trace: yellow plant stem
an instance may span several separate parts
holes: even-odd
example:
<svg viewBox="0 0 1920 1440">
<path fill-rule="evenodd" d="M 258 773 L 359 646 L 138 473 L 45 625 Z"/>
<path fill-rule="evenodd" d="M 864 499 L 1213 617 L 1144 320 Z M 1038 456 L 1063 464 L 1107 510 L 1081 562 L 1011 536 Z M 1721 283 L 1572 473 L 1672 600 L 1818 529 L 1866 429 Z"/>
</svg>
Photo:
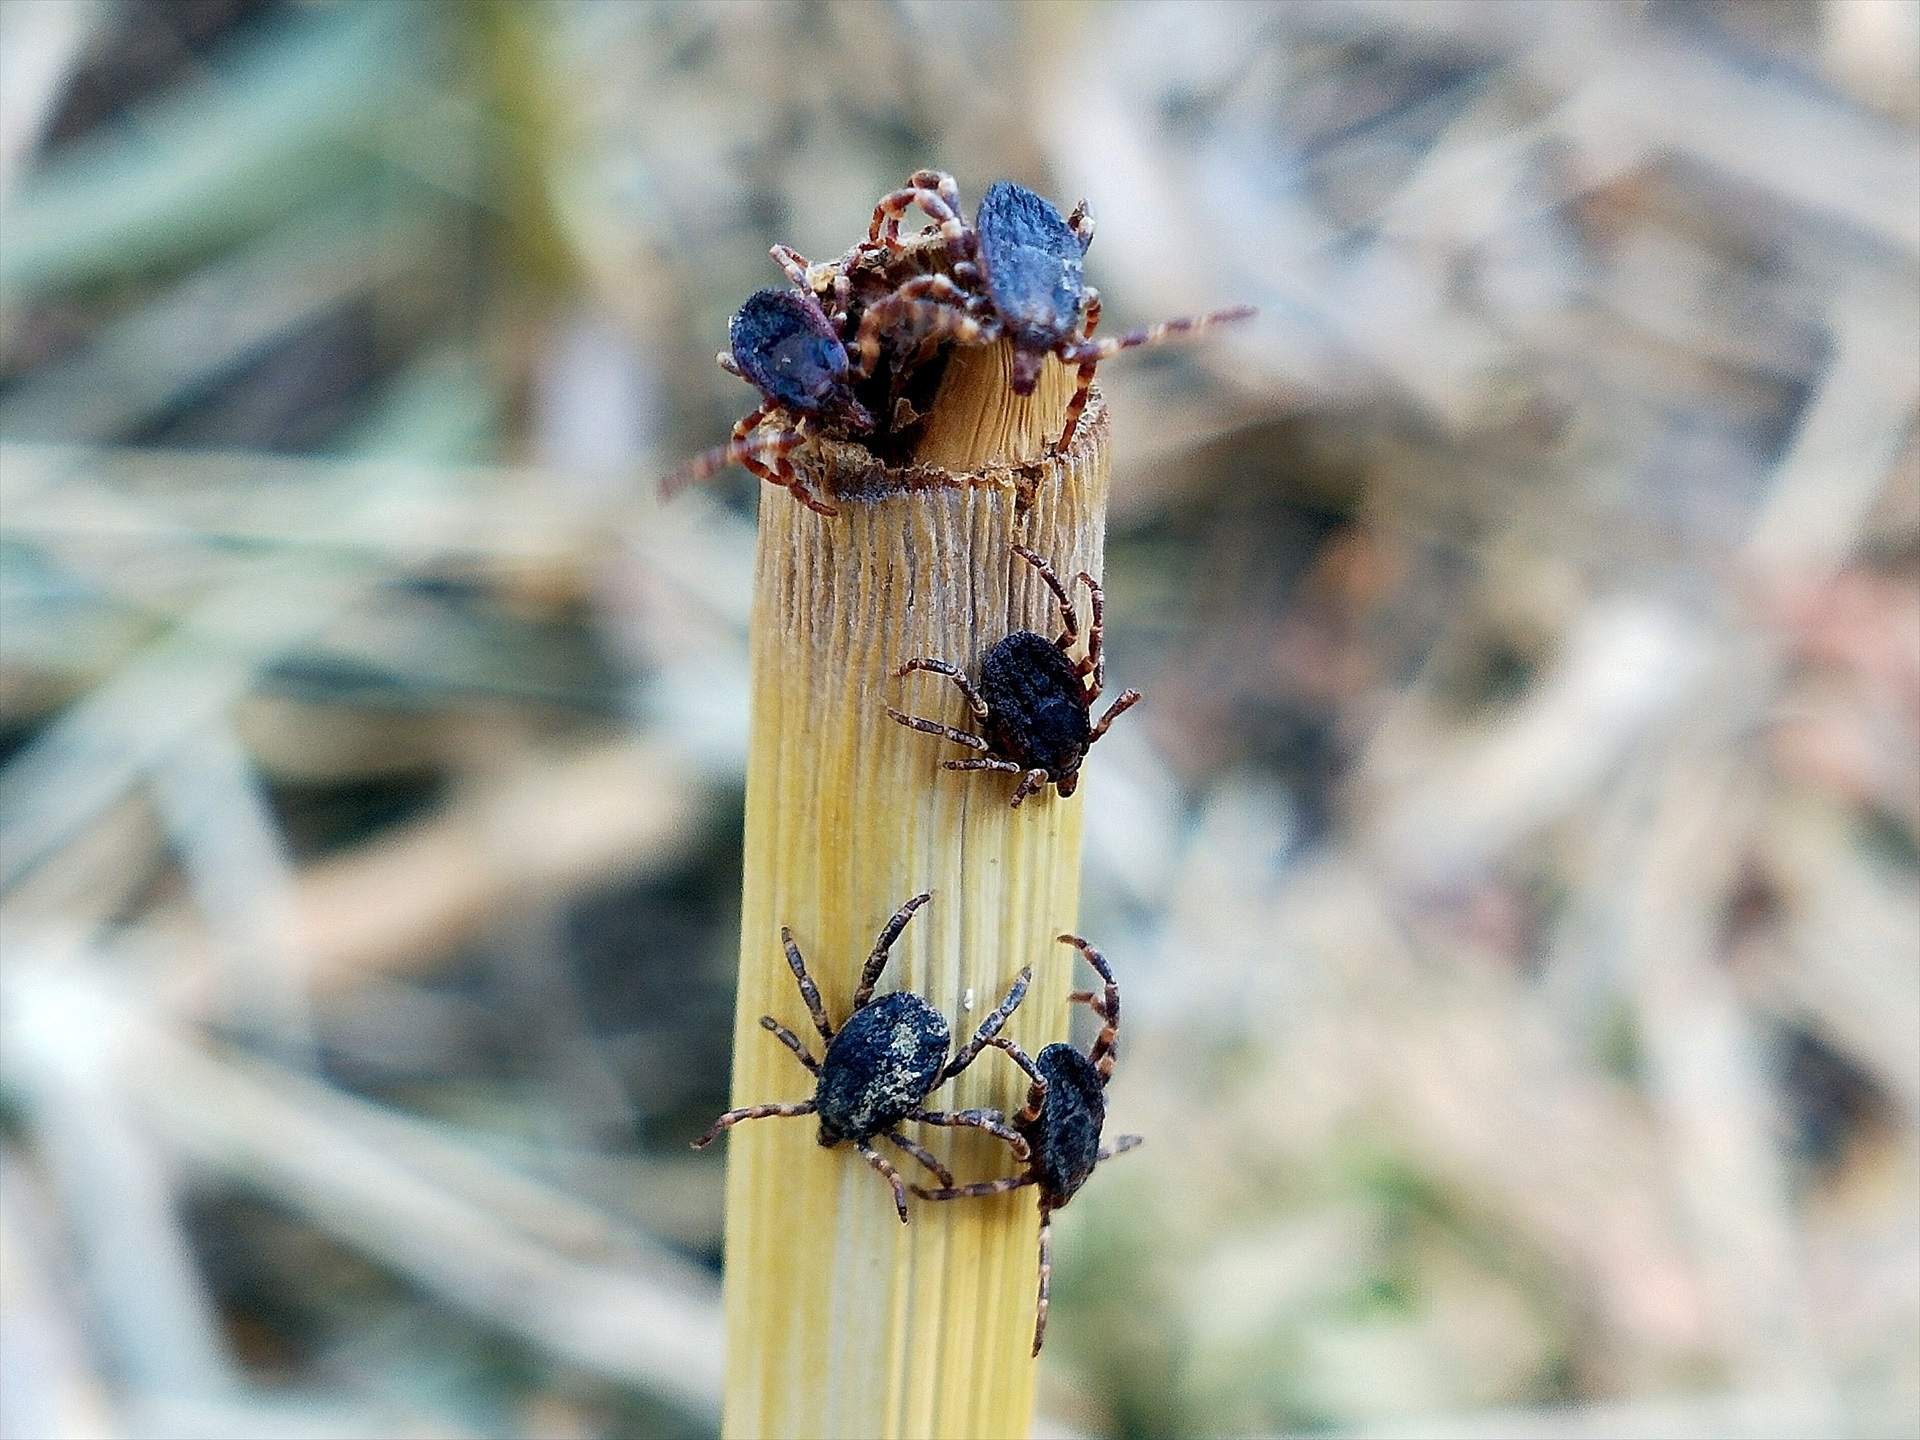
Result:
<svg viewBox="0 0 1920 1440">
<path fill-rule="evenodd" d="M 1030 400 L 1005 391 L 1005 353 L 989 347 L 955 354 L 915 466 L 884 470 L 857 446 L 819 446 L 815 481 L 840 514 L 820 517 L 771 486 L 762 490 L 751 648 L 752 706 L 734 1104 L 807 1099 L 814 1081 L 757 1021 L 769 1013 L 821 1049 L 780 948 L 779 927 L 790 926 L 838 1026 L 879 927 L 905 899 L 925 889 L 934 895 L 897 943 L 880 988 L 917 992 L 947 1016 L 958 1047 L 1026 965 L 1035 983 L 1005 1032 L 1031 1051 L 1068 1034 L 1073 953 L 1054 938 L 1076 927 L 1082 802 L 1046 791 L 1011 810 L 1012 774 L 945 772 L 937 762 L 972 752 L 891 721 L 887 704 L 971 730 L 974 720 L 951 683 L 926 673 L 895 680 L 891 671 L 911 656 L 948 658 L 976 677 L 984 650 L 1014 628 L 1058 633 L 1058 610 L 1039 580 L 1009 549 L 1017 541 L 1052 560 L 1063 577 L 1101 570 L 1108 477 L 1107 421 L 1097 396 L 1066 455 L 1045 457 L 1073 378 L 1054 363 Z M 1031 1423 L 1037 1214 L 1032 1190 L 985 1200 L 911 1204 L 911 1224 L 900 1224 L 886 1182 L 847 1146 L 821 1149 L 812 1117 L 754 1120 L 729 1131 L 726 1282 L 728 1350 L 724 1429 L 728 1436 L 1022 1436 Z M 1018 1107 L 1026 1082 L 1008 1057 L 989 1049 L 966 1074 L 928 1099 L 930 1108 Z M 1014 1173 L 1007 1147 L 975 1132 L 905 1127 L 966 1181 Z M 904 1176 L 928 1180 L 915 1163 L 892 1152 Z"/>
</svg>

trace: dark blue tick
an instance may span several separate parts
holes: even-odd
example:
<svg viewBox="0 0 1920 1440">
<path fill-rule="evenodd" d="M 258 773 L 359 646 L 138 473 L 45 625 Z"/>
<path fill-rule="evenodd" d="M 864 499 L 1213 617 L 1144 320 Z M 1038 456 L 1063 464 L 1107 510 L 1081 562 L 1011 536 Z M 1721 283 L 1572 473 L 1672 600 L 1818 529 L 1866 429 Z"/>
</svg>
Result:
<svg viewBox="0 0 1920 1440">
<path fill-rule="evenodd" d="M 665 481 L 666 494 L 737 463 L 767 482 L 785 487 L 808 508 L 830 516 L 836 512 L 808 492 L 789 459 L 792 452 L 817 433 L 863 433 L 873 428 L 873 417 L 854 395 L 849 356 L 835 323 L 812 292 L 768 288 L 753 293 L 729 322 L 730 349 L 717 357 L 721 367 L 757 388 L 763 403 L 735 424 L 729 442 L 699 455 Z M 776 254 L 785 266 L 790 252 L 776 246 Z"/>
<path fill-rule="evenodd" d="M 1057 939 L 1080 950 L 1103 981 L 1103 990 L 1073 993 L 1071 1001 L 1087 1004 L 1102 1021 L 1101 1031 L 1085 1055 L 1064 1042 L 1049 1045 L 1033 1058 L 1004 1036 L 989 1042 L 1009 1054 L 1029 1077 L 1029 1092 L 1023 1108 L 1010 1118 L 998 1115 L 1020 1139 L 1011 1147 L 1022 1172 L 999 1180 L 932 1189 L 915 1186 L 915 1194 L 934 1201 L 997 1195 L 1029 1186 L 1037 1187 L 1041 1220 L 1039 1235 L 1039 1279 L 1033 1354 L 1039 1354 L 1047 1327 L 1051 1277 L 1050 1213 L 1067 1205 L 1099 1163 L 1140 1145 L 1140 1136 L 1122 1135 L 1106 1148 L 1100 1143 L 1105 1116 L 1104 1092 L 1116 1061 L 1120 1000 L 1116 979 L 1102 954 L 1081 936 L 1061 935 Z"/>
<path fill-rule="evenodd" d="M 979 753 L 974 757 L 940 762 L 946 770 L 1004 772 L 1021 776 L 1010 800 L 1014 808 L 1051 782 L 1062 797 L 1073 794 L 1087 749 L 1106 733 L 1113 720 L 1143 698 L 1137 690 L 1123 691 L 1096 724 L 1091 718 L 1092 707 L 1104 688 L 1103 591 L 1088 571 L 1076 576 L 1089 592 L 1091 615 L 1085 658 L 1076 661 L 1069 654 L 1078 637 L 1079 624 L 1073 601 L 1050 564 L 1032 551 L 1015 544 L 1013 552 L 1038 572 L 1058 603 L 1064 629 L 1055 640 L 1028 630 L 1015 631 L 995 643 L 982 658 L 978 688 L 952 661 L 922 657 L 908 660 L 894 672 L 899 677 L 919 669 L 944 676 L 962 692 L 982 733 L 969 732 L 889 707 L 888 714 L 901 725 L 960 743 Z"/>
<path fill-rule="evenodd" d="M 922 1102 L 934 1090 L 965 1070 L 986 1046 L 997 1042 L 999 1031 L 1024 998 L 1032 971 L 1023 968 L 999 1005 L 949 1061 L 950 1030 L 943 1015 L 917 996 L 903 992 L 872 996 L 895 941 L 931 894 L 923 893 L 907 901 L 885 924 L 864 967 L 846 1023 L 836 1032 L 790 931 L 781 929 L 783 945 L 804 1004 L 825 1045 L 824 1058 L 816 1061 L 800 1037 L 769 1015 L 759 1023 L 784 1044 L 817 1080 L 814 1095 L 809 1100 L 746 1107 L 725 1112 L 692 1146 L 702 1149 L 732 1124 L 763 1117 L 817 1115 L 819 1144 L 830 1147 L 846 1142 L 889 1181 L 902 1223 L 907 1221 L 906 1187 L 894 1167 L 868 1142 L 886 1139 L 951 1187 L 954 1177 L 930 1152 L 898 1131 L 903 1121 L 985 1130 L 1024 1150 L 1025 1144 L 998 1112 L 974 1110 L 946 1112 L 925 1109 Z"/>
<path fill-rule="evenodd" d="M 950 176 L 923 170 L 881 201 L 870 226 L 868 246 L 899 248 L 898 216 L 915 203 L 934 219 L 946 246 L 950 273 L 914 276 L 864 312 L 853 348 L 857 373 L 870 374 L 891 336 L 909 336 L 914 344 L 943 336 L 963 345 L 1007 340 L 1013 348 L 1011 388 L 1020 395 L 1032 393 L 1048 356 L 1077 369 L 1076 386 L 1056 448 L 1064 449 L 1074 437 L 1098 364 L 1121 351 L 1150 345 L 1254 314 L 1248 306 L 1166 321 L 1103 340 L 1092 339 L 1102 311 L 1098 291 L 1084 283 L 1083 262 L 1095 225 L 1084 201 L 1065 217 L 1044 197 L 1011 181 L 997 182 L 987 190 L 970 229 L 960 221 L 958 189 Z"/>
</svg>

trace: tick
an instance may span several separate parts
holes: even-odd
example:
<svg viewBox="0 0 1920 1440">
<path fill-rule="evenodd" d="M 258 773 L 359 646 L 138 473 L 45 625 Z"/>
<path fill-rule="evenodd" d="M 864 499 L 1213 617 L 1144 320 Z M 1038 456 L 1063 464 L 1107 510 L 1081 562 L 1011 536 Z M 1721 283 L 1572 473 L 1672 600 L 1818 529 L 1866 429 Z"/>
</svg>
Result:
<svg viewBox="0 0 1920 1440">
<path fill-rule="evenodd" d="M 828 516 L 838 512 L 807 492 L 788 456 L 817 432 L 865 433 L 873 428 L 873 417 L 854 394 L 855 377 L 840 328 L 846 321 L 844 287 L 835 288 L 835 313 L 829 314 L 814 291 L 809 265 L 785 246 L 775 246 L 774 256 L 795 278 L 800 290 L 763 289 L 752 294 L 730 321 L 728 350 L 717 356 L 720 367 L 758 389 L 763 402 L 734 425 L 729 442 L 697 456 L 664 482 L 662 492 L 668 494 L 737 463 L 767 482 L 786 487 L 801 504 Z"/>
<path fill-rule="evenodd" d="M 1009 1054 L 1029 1077 L 1029 1092 L 1023 1107 L 1006 1124 L 1025 1144 L 1013 1151 L 1025 1168 L 1017 1175 L 988 1182 L 913 1189 L 923 1199 L 938 1201 L 997 1195 L 1034 1185 L 1039 1191 L 1038 1288 L 1032 1354 L 1039 1354 L 1044 1340 L 1050 1303 L 1052 1213 L 1067 1206 L 1099 1163 L 1143 1144 L 1140 1135 L 1121 1135 L 1107 1148 L 1100 1144 L 1105 1115 L 1104 1092 L 1116 1061 L 1120 1003 L 1117 981 L 1102 954 L 1083 938 L 1066 933 L 1057 939 L 1080 950 L 1104 982 L 1104 992 L 1076 992 L 1070 1000 L 1088 1004 L 1104 1023 L 1086 1055 L 1064 1043 L 1051 1044 L 1030 1058 L 1013 1041 L 998 1036 L 987 1042 Z"/>
<path fill-rule="evenodd" d="M 1013 545 L 1013 553 L 1035 568 L 1058 602 L 1064 629 L 1054 641 L 1028 630 L 1015 631 L 993 644 L 982 661 L 977 689 L 960 668 L 945 659 L 910 658 L 893 673 L 899 678 L 917 669 L 945 676 L 962 692 L 983 735 L 887 707 L 887 714 L 904 726 L 957 742 L 981 753 L 977 757 L 941 761 L 943 768 L 959 771 L 999 771 L 1021 775 L 1010 802 L 1015 807 L 1051 782 L 1062 797 L 1073 794 L 1087 749 L 1106 733 L 1114 719 L 1141 700 L 1138 690 L 1123 691 L 1095 724 L 1091 720 L 1092 707 L 1104 688 L 1103 590 L 1085 570 L 1076 577 L 1089 591 L 1091 618 L 1085 657 L 1076 661 L 1069 654 L 1078 637 L 1079 625 L 1072 599 L 1050 564 L 1024 546 Z"/>
<path fill-rule="evenodd" d="M 869 246 L 898 247 L 899 214 L 916 203 L 938 224 L 951 256 L 950 272 L 915 276 L 864 311 L 854 344 L 858 374 L 870 374 L 885 341 L 905 330 L 917 345 L 946 335 L 963 344 L 984 344 L 1005 338 L 1013 345 L 1011 388 L 1017 395 L 1031 394 L 1048 355 L 1077 368 L 1076 386 L 1056 449 L 1063 449 L 1073 440 L 1098 365 L 1115 354 L 1253 315 L 1253 307 L 1235 307 L 1195 317 L 1183 317 L 1100 340 L 1093 339 L 1101 314 L 1100 294 L 1083 279 L 1084 258 L 1096 228 L 1084 200 L 1066 217 L 1043 196 L 1010 181 L 995 182 L 981 199 L 972 228 L 960 220 L 958 189 L 950 176 L 923 170 L 877 205 L 869 230 Z"/>
<path fill-rule="evenodd" d="M 1022 968 L 1002 1001 L 961 1049 L 948 1059 L 949 1028 L 943 1015 L 915 994 L 898 992 L 873 997 L 873 990 L 888 962 L 890 949 L 917 910 L 931 899 L 930 892 L 910 898 L 884 925 L 863 970 L 848 1019 L 837 1033 L 830 1023 L 818 989 L 788 928 L 782 926 L 781 939 L 802 998 L 825 1045 L 824 1058 L 816 1061 L 804 1041 L 768 1014 L 759 1020 L 817 1079 L 812 1099 L 746 1107 L 725 1112 L 692 1146 L 701 1150 L 732 1125 L 761 1117 L 818 1115 L 818 1144 L 828 1148 L 846 1141 L 890 1183 L 901 1223 L 908 1221 L 906 1188 L 896 1169 L 868 1142 L 883 1138 L 928 1169 L 948 1187 L 954 1179 L 937 1158 L 897 1129 L 903 1121 L 979 1129 L 1000 1137 L 1024 1155 L 1027 1143 L 1005 1125 L 1001 1112 L 980 1110 L 945 1112 L 921 1108 L 927 1095 L 965 1070 L 990 1043 L 1025 997 L 1031 969 Z"/>
</svg>

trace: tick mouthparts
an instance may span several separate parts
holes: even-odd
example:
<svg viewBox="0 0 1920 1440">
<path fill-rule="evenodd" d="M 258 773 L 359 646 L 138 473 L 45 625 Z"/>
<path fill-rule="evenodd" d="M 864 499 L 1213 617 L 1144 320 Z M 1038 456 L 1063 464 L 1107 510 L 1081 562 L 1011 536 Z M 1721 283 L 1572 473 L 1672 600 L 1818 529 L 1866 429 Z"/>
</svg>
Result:
<svg viewBox="0 0 1920 1440">
<path fill-rule="evenodd" d="M 1015 349 L 1012 358 L 1010 388 L 1015 394 L 1023 397 L 1032 394 L 1036 387 L 1046 357 L 1044 353 L 1023 349 Z"/>
</svg>

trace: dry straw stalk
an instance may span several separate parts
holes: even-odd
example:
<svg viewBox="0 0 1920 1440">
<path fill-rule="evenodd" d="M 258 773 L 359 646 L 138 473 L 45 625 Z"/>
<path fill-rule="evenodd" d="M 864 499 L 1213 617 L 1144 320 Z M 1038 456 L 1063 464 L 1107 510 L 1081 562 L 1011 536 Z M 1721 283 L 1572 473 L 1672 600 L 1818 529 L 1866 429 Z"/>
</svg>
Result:
<svg viewBox="0 0 1920 1440">
<path fill-rule="evenodd" d="M 751 647 L 752 704 L 734 1104 L 809 1096 L 812 1080 L 757 1023 L 766 1012 L 805 1035 L 807 1018 L 779 945 L 779 926 L 791 926 L 838 1025 L 878 926 L 912 893 L 934 892 L 898 945 L 881 987 L 913 990 L 946 1014 L 959 1043 L 1027 964 L 1035 984 L 1006 1032 L 1032 1050 L 1067 1033 L 1072 953 L 1053 938 L 1077 922 L 1082 800 L 1046 793 L 1010 810 L 1011 776 L 946 773 L 935 763 L 960 749 L 892 723 L 887 702 L 960 725 L 970 719 L 951 686 L 923 674 L 895 681 L 890 672 L 911 655 L 947 656 L 971 669 L 991 643 L 1016 627 L 1055 633 L 1058 616 L 1038 579 L 1009 552 L 1016 540 L 1051 558 L 1063 575 L 1101 571 L 1108 474 L 1106 414 L 1096 397 L 1067 455 L 1039 459 L 1057 429 L 1072 377 L 1055 364 L 1028 401 L 1007 392 L 1005 352 L 997 347 L 955 355 L 914 467 L 882 472 L 856 447 L 832 449 L 818 461 L 839 517 L 821 518 L 770 487 L 762 494 Z M 725 1432 L 731 1436 L 1017 1436 L 1027 1433 L 1032 1410 L 1037 1214 L 1030 1192 L 978 1202 L 913 1203 L 911 1224 L 900 1224 L 883 1180 L 846 1147 L 820 1149 L 811 1118 L 755 1121 L 731 1131 L 727 1207 Z M 1026 1088 L 1013 1064 L 991 1050 L 930 1105 L 1016 1107 Z M 1012 1173 L 1007 1149 L 984 1136 L 912 1127 L 964 1180 Z"/>
</svg>

